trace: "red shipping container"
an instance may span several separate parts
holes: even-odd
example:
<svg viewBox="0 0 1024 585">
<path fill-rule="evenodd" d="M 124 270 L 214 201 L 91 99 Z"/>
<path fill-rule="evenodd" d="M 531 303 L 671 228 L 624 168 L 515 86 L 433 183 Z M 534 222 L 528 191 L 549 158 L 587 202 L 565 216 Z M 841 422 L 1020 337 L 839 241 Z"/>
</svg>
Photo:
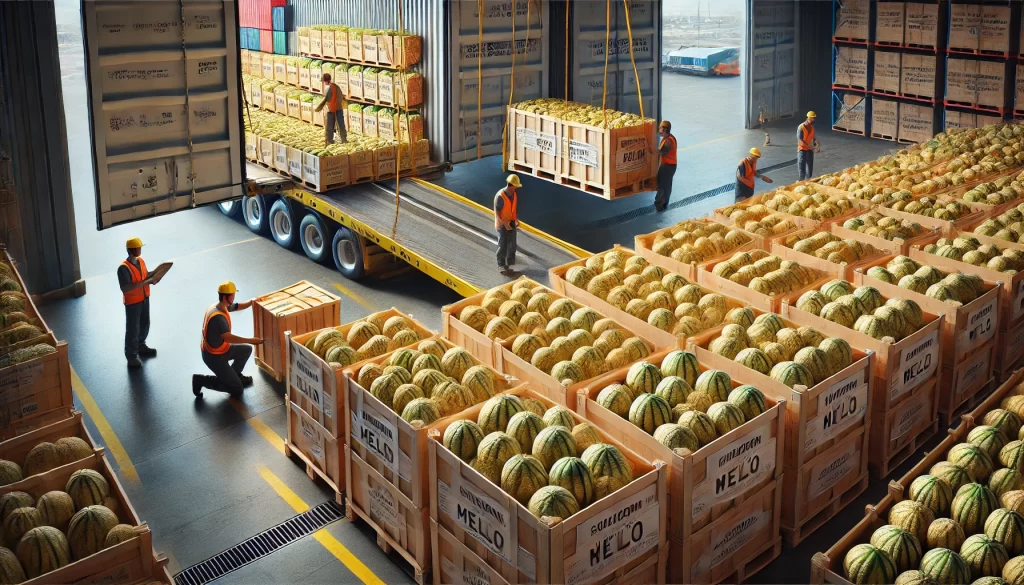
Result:
<svg viewBox="0 0 1024 585">
<path fill-rule="evenodd" d="M 271 0 L 271 4 L 274 8 L 275 7 L 287 6 L 287 0 Z"/>
<path fill-rule="evenodd" d="M 255 19 L 253 1 L 251 0 L 239 0 L 239 19 L 240 27 L 245 28 L 255 28 Z"/>
<path fill-rule="evenodd" d="M 274 44 L 273 41 L 273 30 L 264 30 L 260 29 L 260 51 L 267 53 L 273 53 Z"/>
<path fill-rule="evenodd" d="M 273 30 L 272 19 L 272 0 L 257 0 L 256 12 L 258 23 L 258 28 L 268 30 Z"/>
</svg>

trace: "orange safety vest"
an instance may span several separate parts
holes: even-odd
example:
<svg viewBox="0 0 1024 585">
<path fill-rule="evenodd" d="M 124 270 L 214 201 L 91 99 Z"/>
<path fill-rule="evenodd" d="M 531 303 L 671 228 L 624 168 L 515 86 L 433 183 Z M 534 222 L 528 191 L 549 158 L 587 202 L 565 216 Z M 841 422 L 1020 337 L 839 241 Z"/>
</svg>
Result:
<svg viewBox="0 0 1024 585">
<path fill-rule="evenodd" d="M 755 177 L 757 160 L 747 157 L 742 160 L 741 163 L 743 167 L 743 172 L 738 178 L 740 182 L 749 187 L 754 188 L 755 184 Z"/>
<path fill-rule="evenodd" d="M 798 151 L 812 151 L 815 137 L 815 132 L 814 127 L 804 122 L 798 128 Z"/>
<path fill-rule="evenodd" d="M 214 347 L 209 345 L 206 340 L 208 327 L 212 319 L 219 315 L 224 317 L 227 321 L 230 333 L 231 327 L 231 319 L 229 313 L 220 311 L 215 304 L 205 313 L 201 347 L 202 351 L 213 354 L 218 355 L 224 354 L 228 352 L 231 346 L 230 342 L 222 341 L 219 345 Z"/>
<path fill-rule="evenodd" d="M 329 112 L 335 113 L 342 109 L 342 97 L 340 89 L 338 85 L 332 82 L 324 89 L 326 95 L 329 88 L 333 88 L 332 97 L 326 104 Z"/>
<path fill-rule="evenodd" d="M 505 189 L 501 189 L 498 193 L 503 197 L 503 205 L 499 213 L 499 216 L 502 221 L 507 223 L 517 220 L 517 203 L 518 197 L 510 198 L 507 194 Z"/>
<path fill-rule="evenodd" d="M 677 165 L 677 144 L 676 139 L 671 134 L 662 139 L 659 145 L 659 150 L 665 145 L 666 141 L 670 141 L 670 148 L 668 153 L 661 156 L 661 164 L 665 165 L 669 164 L 673 165 Z"/>
<path fill-rule="evenodd" d="M 140 283 L 148 277 L 148 271 L 145 263 L 141 257 L 139 257 L 139 268 L 126 259 L 122 263 L 129 271 L 132 284 Z M 146 285 L 142 287 L 123 293 L 123 301 L 124 305 L 131 305 L 140 303 L 150 296 L 150 286 Z"/>
</svg>

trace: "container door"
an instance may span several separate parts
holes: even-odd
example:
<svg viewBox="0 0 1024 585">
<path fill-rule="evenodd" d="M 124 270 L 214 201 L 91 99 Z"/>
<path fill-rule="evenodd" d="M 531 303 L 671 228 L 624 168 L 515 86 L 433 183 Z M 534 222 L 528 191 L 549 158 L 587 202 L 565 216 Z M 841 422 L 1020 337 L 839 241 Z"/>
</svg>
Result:
<svg viewBox="0 0 1024 585">
<path fill-rule="evenodd" d="M 98 229 L 239 197 L 243 194 L 244 159 L 239 90 L 237 0 L 148 0 L 144 2 L 119 2 L 108 0 L 82 0 L 82 8 L 97 206 Z"/>
<path fill-rule="evenodd" d="M 756 128 L 769 121 L 793 116 L 797 112 L 796 87 L 796 3 L 791 0 L 748 0 L 747 7 L 749 33 L 746 45 L 746 63 L 742 64 L 741 70 L 747 90 L 746 94 L 747 128 Z"/>
</svg>

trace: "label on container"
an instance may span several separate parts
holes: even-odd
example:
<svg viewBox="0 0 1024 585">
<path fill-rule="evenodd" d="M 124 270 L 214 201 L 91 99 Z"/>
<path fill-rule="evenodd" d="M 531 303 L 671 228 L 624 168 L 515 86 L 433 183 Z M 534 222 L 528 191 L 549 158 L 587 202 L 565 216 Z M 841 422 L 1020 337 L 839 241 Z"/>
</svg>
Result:
<svg viewBox="0 0 1024 585">
<path fill-rule="evenodd" d="M 274 66 L 274 78 L 280 81 L 287 79 L 287 65 L 284 63 L 276 63 L 275 61 Z"/>
<path fill-rule="evenodd" d="M 695 487 L 691 511 L 695 520 L 709 513 L 713 505 L 738 496 L 750 489 L 772 473 L 776 462 L 776 439 L 771 437 L 771 425 L 765 425 L 752 433 L 742 437 L 707 457 L 706 479 Z"/>
<path fill-rule="evenodd" d="M 370 514 L 373 519 L 384 526 L 392 536 L 397 536 L 401 522 L 401 514 L 393 496 L 389 490 L 383 487 L 377 486 L 369 488 L 368 493 L 370 501 Z"/>
<path fill-rule="evenodd" d="M 599 153 L 597 148 L 586 143 L 574 140 L 569 140 L 569 148 L 568 157 L 571 162 L 582 164 L 589 167 L 597 168 L 599 165 Z"/>
<path fill-rule="evenodd" d="M 289 383 L 297 390 L 312 402 L 323 412 L 325 403 L 324 390 L 323 370 L 320 365 L 316 356 L 294 342 L 290 343 L 292 363 L 289 369 Z"/>
<path fill-rule="evenodd" d="M 541 152 L 550 156 L 557 156 L 557 136 L 538 132 L 534 130 L 526 128 L 516 128 L 517 142 L 527 149 Z"/>
<path fill-rule="evenodd" d="M 860 370 L 849 377 L 835 384 L 819 395 L 817 402 L 817 417 L 808 424 L 804 449 L 810 451 L 832 439 L 864 419 L 867 411 L 868 399 L 868 385 L 864 379 L 864 371 Z"/>
<path fill-rule="evenodd" d="M 618 501 L 609 509 L 594 513 L 593 517 L 578 526 L 576 538 L 577 546 L 576 551 L 566 564 L 566 585 L 576 585 L 589 582 L 612 573 L 658 545 L 660 514 L 656 485 L 652 485 L 637 494 Z"/>
<path fill-rule="evenodd" d="M 908 406 L 899 412 L 898 416 L 893 418 L 890 428 L 890 443 L 900 438 L 910 432 L 930 415 L 930 396 L 926 394 L 921 396 L 921 400 L 911 402 Z"/>
<path fill-rule="evenodd" d="M 694 564 L 691 576 L 695 582 L 701 576 L 729 559 L 744 546 L 753 540 L 760 531 L 771 526 L 772 510 L 754 512 L 738 519 L 735 523 L 730 523 L 712 530 L 709 546 Z"/>
<path fill-rule="evenodd" d="M 442 582 L 446 583 L 464 585 L 491 585 L 490 579 L 487 573 L 474 563 L 470 562 L 467 556 L 463 556 L 462 559 L 468 566 L 466 571 L 461 570 L 454 562 L 447 558 L 442 558 L 441 561 L 443 571 Z"/>
<path fill-rule="evenodd" d="M 975 391 L 991 377 L 991 351 L 986 350 L 979 353 L 960 366 L 954 385 L 954 398 L 956 403 L 966 399 L 971 393 Z M 954 403 L 953 408 L 960 405 Z"/>
<path fill-rule="evenodd" d="M 810 482 L 808 490 L 808 498 L 812 499 L 831 489 L 851 472 L 857 470 L 860 466 L 861 459 L 860 454 L 860 441 L 851 443 L 833 458 L 811 468 L 810 475 Z"/>
<path fill-rule="evenodd" d="M 438 479 L 438 497 L 439 507 L 461 528 L 491 551 L 509 563 L 514 564 L 513 549 L 516 545 L 514 519 L 510 517 L 507 509 L 502 505 L 456 475 L 453 479 L 454 487 Z"/>
<path fill-rule="evenodd" d="M 372 409 L 364 406 L 362 393 L 359 392 L 355 407 L 351 413 L 351 432 L 353 439 L 363 446 L 382 463 L 393 472 L 399 472 L 399 440 L 397 428 L 386 418 L 380 415 Z"/>
<path fill-rule="evenodd" d="M 899 366 L 892 372 L 890 380 L 890 402 L 894 402 L 899 398 L 915 389 L 935 373 L 939 360 L 940 347 L 938 329 L 911 346 L 904 348 L 900 353 L 898 362 Z"/>
<path fill-rule="evenodd" d="M 41 377 L 43 370 L 43 365 L 42 360 L 33 360 L 32 362 L 20 364 L 6 368 L 4 374 L 0 378 L 0 402 L 3 402 L 2 396 L 12 389 L 25 388 L 32 384 Z"/>
<path fill-rule="evenodd" d="M 994 337 L 997 323 L 997 305 L 998 297 L 994 297 L 982 306 L 969 313 L 966 318 L 964 328 L 958 335 L 955 353 L 962 355 L 982 345 Z"/>
<path fill-rule="evenodd" d="M 321 469 L 326 470 L 325 459 L 324 460 L 326 439 L 318 429 L 316 424 L 308 420 L 304 416 L 299 415 L 300 424 L 302 433 L 308 441 L 310 453 L 319 465 Z"/>
<path fill-rule="evenodd" d="M 615 154 L 615 172 L 620 173 L 638 171 L 643 169 L 647 166 L 648 160 L 648 140 L 643 137 L 627 137 L 617 139 Z"/>
</svg>

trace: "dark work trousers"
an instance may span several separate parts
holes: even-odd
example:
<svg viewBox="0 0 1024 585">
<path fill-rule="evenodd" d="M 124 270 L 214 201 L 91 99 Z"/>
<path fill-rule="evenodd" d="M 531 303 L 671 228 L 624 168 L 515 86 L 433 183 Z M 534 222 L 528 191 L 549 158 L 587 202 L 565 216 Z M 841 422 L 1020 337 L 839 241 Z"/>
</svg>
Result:
<svg viewBox="0 0 1024 585">
<path fill-rule="evenodd" d="M 798 150 L 797 160 L 799 180 L 811 179 L 813 175 L 814 150 Z"/>
<path fill-rule="evenodd" d="M 500 226 L 497 228 L 498 244 L 496 256 L 498 267 L 503 268 L 514 266 L 517 248 L 517 227 L 507 230 Z"/>
<path fill-rule="evenodd" d="M 204 376 L 203 387 L 230 393 L 240 393 L 243 388 L 241 377 L 243 370 L 252 353 L 252 346 L 244 344 L 233 344 L 225 354 L 212 354 L 202 351 L 202 359 L 209 369 L 214 372 L 215 376 Z"/>
<path fill-rule="evenodd" d="M 150 328 L 150 304 L 148 296 L 144 301 L 129 305 L 125 305 L 126 317 L 125 348 L 124 346 L 126 358 L 138 358 L 139 346 L 145 344 Z"/>
<path fill-rule="evenodd" d="M 342 142 L 347 142 L 347 136 L 345 124 L 345 120 L 346 110 L 342 109 L 337 112 L 326 111 L 325 116 L 325 142 L 329 145 L 333 143 L 336 128 Z"/>
<path fill-rule="evenodd" d="M 662 164 L 659 168 L 657 174 L 657 182 L 658 190 L 654 201 L 656 209 L 663 209 L 668 205 L 672 190 L 673 178 L 678 165 Z"/>
<path fill-rule="evenodd" d="M 735 197 L 736 201 L 744 200 L 754 195 L 754 188 L 747 185 L 737 180 L 735 188 Z"/>
</svg>

